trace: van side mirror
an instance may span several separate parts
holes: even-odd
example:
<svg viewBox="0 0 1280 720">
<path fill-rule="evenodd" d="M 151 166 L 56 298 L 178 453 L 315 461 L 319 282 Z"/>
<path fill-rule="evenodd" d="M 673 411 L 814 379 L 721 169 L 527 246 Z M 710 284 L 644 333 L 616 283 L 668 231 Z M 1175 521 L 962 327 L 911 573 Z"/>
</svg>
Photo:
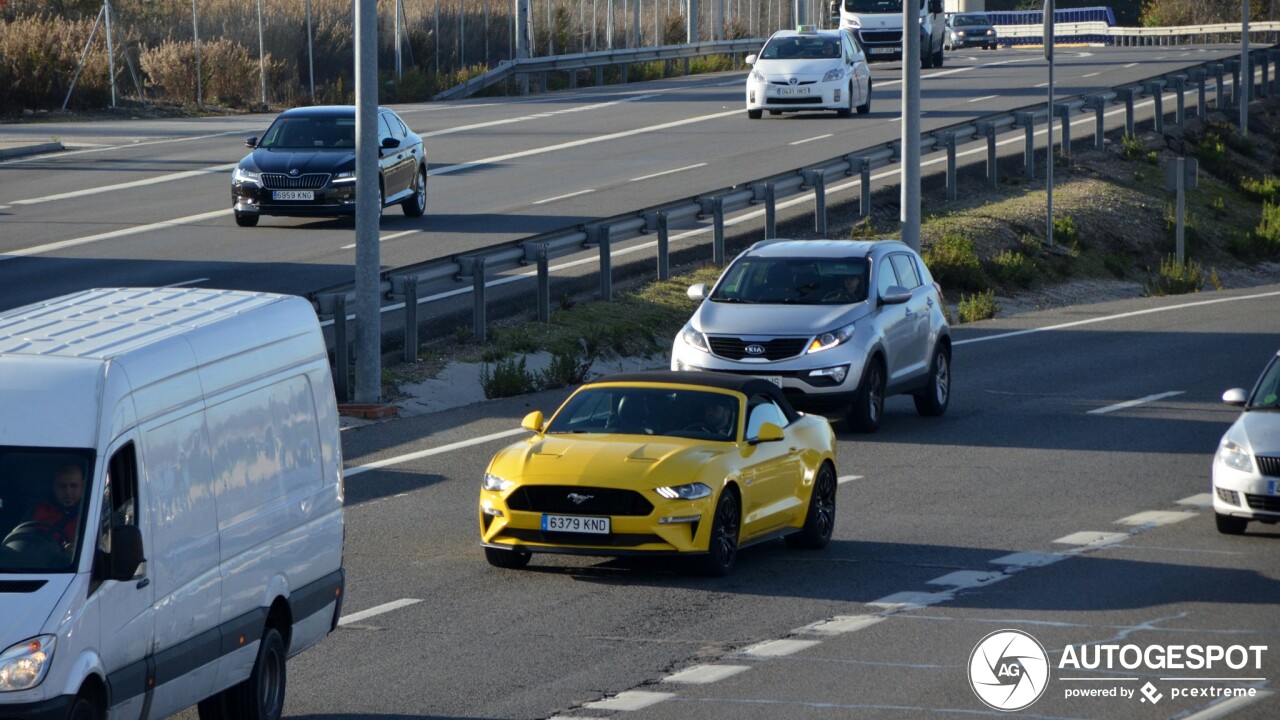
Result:
<svg viewBox="0 0 1280 720">
<path fill-rule="evenodd" d="M 245 146 L 252 149 L 257 147 L 258 141 L 258 137 L 249 137 L 244 142 Z"/>
<path fill-rule="evenodd" d="M 691 300 L 700 301 L 698 302 L 705 300 L 707 296 L 707 287 L 706 283 L 698 283 L 689 287 L 687 291 L 687 295 Z"/>
<path fill-rule="evenodd" d="M 929 0 L 929 12 L 932 14 L 938 14 L 943 12 L 943 5 L 942 0 Z"/>
<path fill-rule="evenodd" d="M 145 562 L 142 538 L 139 528 L 132 526 L 119 526 L 112 529 L 110 535 L 111 550 L 109 556 L 110 562 L 108 578 L 113 580 L 126 581 L 133 579 L 136 575 L 140 566 Z"/>
<path fill-rule="evenodd" d="M 1246 403 L 1247 397 L 1246 391 L 1242 388 L 1233 388 L 1224 392 L 1222 396 L 1222 400 L 1225 404 L 1233 406 L 1242 406 Z"/>
<path fill-rule="evenodd" d="M 525 416 L 521 423 L 522 427 L 536 433 L 541 433 L 544 426 L 544 414 L 540 411 L 533 411 Z"/>
<path fill-rule="evenodd" d="M 772 442 L 784 440 L 784 434 L 782 428 L 775 424 L 769 422 L 765 422 L 760 425 L 757 435 L 753 438 L 748 439 L 748 442 L 753 445 L 764 442 Z"/>
<path fill-rule="evenodd" d="M 912 296 L 911 291 L 896 285 L 892 285 L 881 295 L 880 302 L 881 305 L 890 305 L 903 304 L 910 300 Z"/>
</svg>

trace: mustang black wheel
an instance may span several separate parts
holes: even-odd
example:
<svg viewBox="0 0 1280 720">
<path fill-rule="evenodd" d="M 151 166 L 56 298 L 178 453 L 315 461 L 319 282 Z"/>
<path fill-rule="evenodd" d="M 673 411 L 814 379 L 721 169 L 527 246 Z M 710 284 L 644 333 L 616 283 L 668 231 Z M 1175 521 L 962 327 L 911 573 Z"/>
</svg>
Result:
<svg viewBox="0 0 1280 720">
<path fill-rule="evenodd" d="M 863 433 L 873 433 L 879 429 L 883 413 L 885 385 L 884 369 L 878 359 L 872 359 L 864 372 L 864 376 L 847 417 L 847 423 L 854 432 Z"/>
<path fill-rule="evenodd" d="M 484 548 L 486 560 L 493 566 L 506 569 L 519 569 L 524 567 L 531 561 L 531 553 L 524 549 L 505 550 L 489 547 Z"/>
<path fill-rule="evenodd" d="M 701 569 L 704 574 L 710 576 L 726 576 L 730 571 L 737 557 L 740 526 L 740 509 L 736 493 L 727 490 L 721 494 L 714 514 L 707 555 L 703 557 Z"/>
<path fill-rule="evenodd" d="M 928 386 L 913 396 L 914 403 L 918 413 L 923 416 L 939 416 L 945 413 L 949 405 L 951 376 L 950 369 L 949 354 L 942 348 L 938 348 L 935 352 L 930 368 Z"/>
<path fill-rule="evenodd" d="M 836 508 L 837 483 L 834 471 L 829 465 L 824 464 L 819 470 L 815 479 L 804 526 L 800 531 L 786 537 L 787 542 L 792 548 L 817 549 L 825 547 L 829 542 L 833 534 Z"/>
</svg>

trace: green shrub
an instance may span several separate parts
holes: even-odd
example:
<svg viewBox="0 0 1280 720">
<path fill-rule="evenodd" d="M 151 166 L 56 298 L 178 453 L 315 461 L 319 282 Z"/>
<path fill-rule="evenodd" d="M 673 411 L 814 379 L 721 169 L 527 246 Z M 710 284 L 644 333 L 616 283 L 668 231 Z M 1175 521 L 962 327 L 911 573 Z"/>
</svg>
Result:
<svg viewBox="0 0 1280 720">
<path fill-rule="evenodd" d="M 1158 272 L 1146 285 L 1145 292 L 1146 296 L 1158 296 L 1184 294 L 1199 292 L 1203 287 L 1205 281 L 1202 268 L 1198 263 L 1188 260 L 1183 263 L 1179 263 L 1174 256 L 1170 255 L 1161 264 Z"/>
<path fill-rule="evenodd" d="M 599 354 L 599 349 L 583 338 L 577 345 L 567 344 L 561 347 L 552 349 L 552 356 L 549 366 L 539 374 L 539 386 L 543 389 L 553 389 L 581 383 L 586 380 L 592 365 Z"/>
<path fill-rule="evenodd" d="M 1234 253 L 1253 258 L 1269 259 L 1280 257 L 1280 205 L 1275 205 L 1264 201 L 1262 209 L 1261 218 L 1253 233 L 1246 240 L 1245 253 Z M 1237 246 L 1233 244 L 1231 248 L 1234 252 Z"/>
<path fill-rule="evenodd" d="M 1267 203 L 1274 203 L 1280 190 L 1280 180 L 1269 174 L 1260 179 L 1245 177 L 1241 179 L 1240 183 L 1242 190 L 1252 197 Z"/>
<path fill-rule="evenodd" d="M 520 356 L 518 360 L 510 358 L 498 360 L 491 371 L 488 363 L 482 364 L 480 378 L 481 385 L 486 398 L 510 397 L 531 392 L 538 389 L 537 379 L 527 368 L 526 357 Z"/>
<path fill-rule="evenodd" d="M 962 294 L 958 307 L 958 314 L 961 324 L 991 318 L 999 311 L 999 307 L 995 300 L 993 289 L 969 295 Z"/>
<path fill-rule="evenodd" d="M 1142 142 L 1134 135 L 1126 134 L 1121 137 L 1121 153 L 1123 157 L 1130 160 L 1144 158 L 1147 152 Z"/>
<path fill-rule="evenodd" d="M 976 252 L 974 242 L 960 233 L 946 230 L 941 237 L 933 242 L 923 255 L 925 262 L 934 278 L 945 288 L 953 288 L 960 291 L 978 291 L 986 288 L 989 284 Z"/>
<path fill-rule="evenodd" d="M 1225 206 L 1225 199 L 1221 196 L 1215 196 L 1211 203 L 1211 209 L 1216 216 L 1221 217 L 1225 217 L 1227 213 Z"/>
<path fill-rule="evenodd" d="M 1066 215 L 1053 217 L 1054 238 L 1055 243 L 1067 246 L 1072 245 L 1080 240 L 1076 227 L 1072 218 Z"/>
<path fill-rule="evenodd" d="M 1024 255 L 1020 253 L 1008 250 L 1003 250 L 994 259 L 996 276 L 999 282 L 1004 285 L 1014 285 L 1025 288 L 1031 286 L 1035 279 L 1037 270 L 1035 263 Z"/>
</svg>

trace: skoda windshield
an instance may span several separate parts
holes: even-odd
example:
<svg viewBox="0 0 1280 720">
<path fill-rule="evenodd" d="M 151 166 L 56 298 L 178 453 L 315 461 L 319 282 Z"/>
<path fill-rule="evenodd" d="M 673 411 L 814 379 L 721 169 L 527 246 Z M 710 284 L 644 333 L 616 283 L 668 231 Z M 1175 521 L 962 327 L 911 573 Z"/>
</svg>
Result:
<svg viewBox="0 0 1280 720">
<path fill-rule="evenodd" d="M 1272 360 L 1261 376 L 1254 390 L 1247 406 L 1248 410 L 1280 410 L 1280 358 Z"/>
<path fill-rule="evenodd" d="M 731 267 L 709 297 L 712 302 L 732 303 L 837 305 L 862 302 L 867 299 L 868 262 L 863 258 L 835 259 L 817 258 L 784 258 L 747 256 L 740 259 Z"/>
<path fill-rule="evenodd" d="M 0 446 L 0 573 L 66 573 L 75 571 L 89 505 L 94 454 L 88 450 L 56 449 Z"/>
</svg>

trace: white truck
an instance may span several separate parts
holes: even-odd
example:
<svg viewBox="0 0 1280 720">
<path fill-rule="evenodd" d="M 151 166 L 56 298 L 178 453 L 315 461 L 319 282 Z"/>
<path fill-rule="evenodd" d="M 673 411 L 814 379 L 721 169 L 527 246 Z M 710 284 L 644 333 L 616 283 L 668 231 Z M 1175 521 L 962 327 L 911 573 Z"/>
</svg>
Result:
<svg viewBox="0 0 1280 720">
<path fill-rule="evenodd" d="M 843 0 L 840 6 L 840 27 L 851 29 L 860 40 L 869 62 L 903 60 L 903 0 Z M 920 62 L 923 68 L 941 67 L 943 63 L 944 21 L 943 0 L 913 0 L 919 3 Z"/>
<path fill-rule="evenodd" d="M 311 304 L 299 297 L 219 290 L 138 288 L 91 290 L 0 313 L 0 717 L 86 720 L 163 718 L 198 703 L 201 720 L 277 720 L 284 706 L 287 659 L 316 643 L 336 627 L 344 594 L 342 463 L 336 406 L 326 346 Z"/>
</svg>

